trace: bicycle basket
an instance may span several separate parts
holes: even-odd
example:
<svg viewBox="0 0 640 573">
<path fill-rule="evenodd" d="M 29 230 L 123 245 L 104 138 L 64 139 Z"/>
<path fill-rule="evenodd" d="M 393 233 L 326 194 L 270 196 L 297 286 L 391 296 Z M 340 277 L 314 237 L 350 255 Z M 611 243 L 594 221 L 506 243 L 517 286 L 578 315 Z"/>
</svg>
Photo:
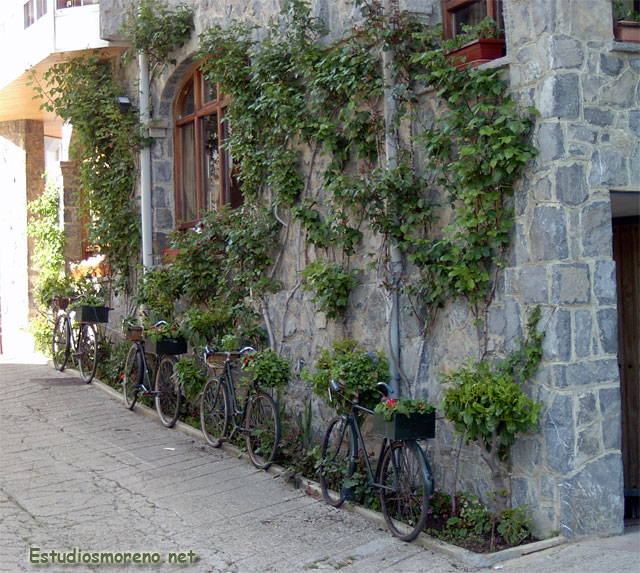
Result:
<svg viewBox="0 0 640 573">
<path fill-rule="evenodd" d="M 70 302 L 70 298 L 65 296 L 58 295 L 54 295 L 52 299 L 52 304 L 54 308 L 62 311 L 66 310 Z"/>
<path fill-rule="evenodd" d="M 128 326 L 125 331 L 125 336 L 126 340 L 133 341 L 141 341 L 143 333 L 143 327 L 139 326 Z"/>
</svg>

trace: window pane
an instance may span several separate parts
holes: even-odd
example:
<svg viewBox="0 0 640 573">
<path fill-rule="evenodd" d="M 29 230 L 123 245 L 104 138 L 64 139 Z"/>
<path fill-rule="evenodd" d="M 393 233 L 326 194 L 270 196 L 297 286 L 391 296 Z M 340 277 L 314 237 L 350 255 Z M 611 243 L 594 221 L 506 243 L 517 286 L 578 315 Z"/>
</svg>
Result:
<svg viewBox="0 0 640 573">
<path fill-rule="evenodd" d="M 482 0 L 475 0 L 452 12 L 454 36 L 461 33 L 463 25 L 469 25 L 474 26 L 481 22 L 487 15 L 486 9 Z"/>
<path fill-rule="evenodd" d="M 204 204 L 208 210 L 214 209 L 220 203 L 220 190 L 221 186 L 220 175 L 220 148 L 218 134 L 218 114 L 214 113 L 201 119 L 202 123 L 203 143 L 202 160 Z"/>
<path fill-rule="evenodd" d="M 195 100 L 194 85 L 192 81 L 190 84 L 186 86 L 181 95 L 182 99 L 180 103 L 179 116 L 181 117 L 185 117 L 195 112 Z"/>
<path fill-rule="evenodd" d="M 179 201 L 179 210 L 180 216 L 183 221 L 192 221 L 198 218 L 199 212 L 197 201 L 196 178 L 195 139 L 195 123 L 190 123 L 180 127 L 181 159 L 181 177 L 178 201 Z"/>
<path fill-rule="evenodd" d="M 34 0 L 30 0 L 24 4 L 24 27 L 25 29 L 32 25 L 35 21 L 34 6 Z"/>
<path fill-rule="evenodd" d="M 216 84 L 210 84 L 207 80 L 203 78 L 203 92 L 204 90 L 203 99 L 204 103 L 216 100 L 218 96 L 217 95 L 217 89 Z"/>
<path fill-rule="evenodd" d="M 234 175 L 233 158 L 226 147 L 222 148 L 223 166 L 223 178 L 224 202 L 235 208 L 243 204 L 243 197 L 238 183 Z M 229 136 L 229 125 L 227 121 L 222 121 L 221 126 L 223 143 L 227 141 Z"/>
</svg>

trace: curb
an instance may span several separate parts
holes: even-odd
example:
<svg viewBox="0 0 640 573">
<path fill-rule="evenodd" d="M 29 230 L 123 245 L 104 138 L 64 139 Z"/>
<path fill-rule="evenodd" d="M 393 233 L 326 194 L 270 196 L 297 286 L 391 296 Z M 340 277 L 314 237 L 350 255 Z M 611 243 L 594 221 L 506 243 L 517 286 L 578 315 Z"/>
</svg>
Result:
<svg viewBox="0 0 640 573">
<path fill-rule="evenodd" d="M 413 542 L 425 548 L 442 554 L 464 564 L 476 567 L 489 567 L 499 563 L 555 547 L 566 543 L 567 539 L 563 535 L 528 544 L 514 547 L 488 554 L 476 553 L 430 536 L 421 532 Z M 351 502 L 345 502 L 344 508 L 386 529 L 386 523 L 382 514 Z M 305 494 L 318 499 L 322 499 L 320 484 L 306 477 L 300 479 L 299 484 L 294 482 L 293 487 L 297 489 L 302 489 Z M 90 382 L 97 388 L 124 404 L 124 398 L 121 393 L 110 386 L 95 378 Z M 196 439 L 205 442 L 202 431 L 178 420 L 174 428 Z M 248 460 L 248 455 L 235 446 L 224 442 L 219 449 L 223 450 L 237 458 Z M 158 422 L 159 416 L 155 410 L 141 404 L 136 404 L 134 411 Z M 289 471 L 285 468 L 273 463 L 265 472 L 276 478 L 283 476 L 290 477 Z"/>
</svg>

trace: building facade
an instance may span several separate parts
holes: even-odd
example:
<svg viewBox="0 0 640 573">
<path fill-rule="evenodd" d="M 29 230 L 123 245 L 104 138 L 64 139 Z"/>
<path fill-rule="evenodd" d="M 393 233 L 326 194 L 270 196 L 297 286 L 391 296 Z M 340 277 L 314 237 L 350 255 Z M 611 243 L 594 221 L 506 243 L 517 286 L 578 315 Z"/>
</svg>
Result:
<svg viewBox="0 0 640 573">
<path fill-rule="evenodd" d="M 640 486 L 638 427 L 638 341 L 640 337 L 638 225 L 640 194 L 640 44 L 615 41 L 611 0 L 505 0 L 481 4 L 503 21 L 507 54 L 485 65 L 501 68 L 518 103 L 539 109 L 532 137 L 539 154 L 527 167 L 515 193 L 516 222 L 506 265 L 488 313 L 488 345 L 495 352 L 511 347 L 523 331 L 527 310 L 539 304 L 544 311 L 540 326 L 545 332 L 543 363 L 527 391 L 543 404 L 538 431 L 517 440 L 512 456 L 511 485 L 513 505 L 527 504 L 538 535 L 545 536 L 556 530 L 568 537 L 622 532 L 626 498 L 630 509 Z M 192 1 L 196 29 L 190 41 L 172 56 L 176 60 L 150 81 L 151 117 L 152 238 L 154 259 L 160 263 L 169 233 L 212 204 L 233 203 L 235 190 L 222 169 L 208 174 L 220 178 L 215 196 L 206 193 L 175 158 L 184 155 L 190 126 L 187 115 L 200 113 L 211 133 L 220 128 L 227 101 L 217 106 L 189 95 L 203 89 L 195 57 L 199 35 L 215 24 L 227 25 L 235 18 L 263 27 L 280 12 L 283 2 L 276 0 Z M 297 240 L 286 242 L 277 274 L 283 289 L 269 297 L 267 311 L 282 353 L 291 358 L 297 374 L 335 339 L 347 335 L 372 348 L 387 348 L 390 300 L 377 275 L 367 276 L 352 295 L 344 323 L 332 323 L 297 286 L 299 273 L 303 270 Z M 439 403 L 441 396 L 440 375 L 478 351 L 472 313 L 461 300 L 446 306 L 425 336 L 411 312 L 400 313 L 400 365 L 410 383 L 403 392 Z M 438 426 L 438 438 L 427 446 L 438 487 L 465 489 L 482 494 L 491 489 L 488 472 L 474 447 L 464 446 L 444 419 Z M 335 40 L 361 18 L 359 9 L 349 0 L 316 0 L 311 4 Z M 433 0 L 408 0 L 399 3 L 431 25 L 444 21 L 454 27 L 456 7 L 476 4 Z M 100 36 L 103 42 L 122 42 L 119 31 L 129 0 L 99 0 Z M 46 120 L 19 116 L 0 125 L 3 145 L 11 139 L 11 130 L 46 129 Z M 291 403 L 307 400 L 309 389 L 297 381 L 291 387 Z M 224 163 L 223 151 L 209 147 L 197 161 Z M 136 65 L 123 71 L 130 84 L 130 96 L 136 100 Z M 326 415 L 326 407 L 316 401 L 313 408 L 318 416 Z M 37 194 L 37 186 L 26 181 L 20 187 Z M 194 192 L 186 197 L 182 185 L 192 185 Z"/>
</svg>

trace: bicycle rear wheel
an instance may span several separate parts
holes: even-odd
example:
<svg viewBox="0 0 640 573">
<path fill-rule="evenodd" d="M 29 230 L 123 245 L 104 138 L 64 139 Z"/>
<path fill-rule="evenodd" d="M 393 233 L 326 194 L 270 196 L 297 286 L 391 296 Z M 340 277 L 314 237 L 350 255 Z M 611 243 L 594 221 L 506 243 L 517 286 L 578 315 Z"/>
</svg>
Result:
<svg viewBox="0 0 640 573">
<path fill-rule="evenodd" d="M 64 315 L 58 315 L 54 323 L 52 343 L 52 354 L 54 366 L 56 370 L 61 371 L 65 369 L 70 353 L 70 335 L 68 327 L 68 323 Z"/>
<path fill-rule="evenodd" d="M 155 404 L 161 423 L 166 427 L 173 427 L 178 419 L 182 402 L 182 395 L 181 390 L 174 376 L 174 367 L 177 361 L 175 357 L 171 355 L 167 355 L 162 357 L 158 365 L 155 378 Z"/>
<path fill-rule="evenodd" d="M 78 359 L 81 376 L 86 383 L 90 383 L 95 375 L 98 359 L 98 341 L 96 329 L 93 324 L 84 324 L 81 328 L 78 343 Z"/>
<path fill-rule="evenodd" d="M 122 375 L 122 389 L 124 397 L 125 405 L 128 409 L 133 409 L 136 403 L 139 393 L 141 384 L 144 378 L 144 367 L 141 352 L 136 345 L 132 345 L 128 353 L 125 363 L 125 369 Z"/>
<path fill-rule="evenodd" d="M 214 447 L 219 447 L 227 433 L 230 420 L 230 413 L 228 391 L 226 384 L 223 379 L 214 378 L 208 380 L 205 386 L 201 397 L 200 406 L 200 418 L 202 431 L 205 438 L 206 442 Z"/>
<path fill-rule="evenodd" d="M 392 443 L 383 456 L 380 478 L 381 487 L 380 494 L 383 515 L 388 526 L 393 535 L 404 541 L 412 541 L 424 528 L 427 517 L 428 499 L 433 491 L 433 481 L 430 469 L 425 454 L 415 441 L 398 441 Z"/>
<path fill-rule="evenodd" d="M 344 502 L 348 488 L 347 483 L 355 470 L 354 453 L 357 448 L 356 438 L 350 421 L 342 417 L 336 417 L 329 423 L 322 446 L 321 455 L 320 473 L 319 477 L 323 499 L 332 506 L 338 507 Z"/>
<path fill-rule="evenodd" d="M 280 422 L 279 413 L 273 398 L 264 392 L 258 391 L 250 397 L 246 415 L 246 443 L 249 456 L 254 466 L 260 469 L 267 469 L 272 463 L 276 456 L 280 438 Z"/>
</svg>

